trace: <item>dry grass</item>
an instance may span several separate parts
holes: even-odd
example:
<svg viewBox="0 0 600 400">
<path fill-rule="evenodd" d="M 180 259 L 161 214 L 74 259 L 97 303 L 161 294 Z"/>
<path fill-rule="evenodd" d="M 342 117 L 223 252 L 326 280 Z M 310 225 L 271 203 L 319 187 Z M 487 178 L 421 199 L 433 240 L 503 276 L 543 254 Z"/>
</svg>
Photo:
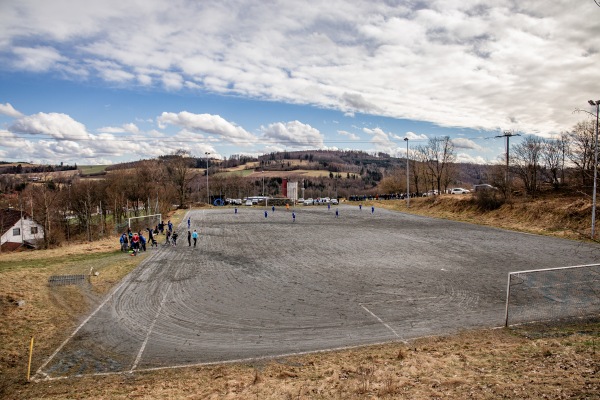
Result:
<svg viewBox="0 0 600 400">
<path fill-rule="evenodd" d="M 573 325 L 551 326 L 529 326 L 525 328 L 471 331 L 452 336 L 424 338 L 406 344 L 396 343 L 256 362 L 251 364 L 229 364 L 97 377 L 87 377 L 48 382 L 25 383 L 29 338 L 36 337 L 33 365 L 34 371 L 88 312 L 96 301 L 140 261 L 142 257 L 129 257 L 115 251 L 117 239 L 90 244 L 82 244 L 54 250 L 0 256 L 0 368 L 0 399 L 54 399 L 77 398 L 112 399 L 351 399 L 494 399 L 498 398 L 529 399 L 600 398 L 600 323 L 594 320 Z M 101 274 L 89 286 L 47 287 L 48 276 L 58 273 L 83 273 L 93 266 Z M 462 198 L 413 201 L 411 211 L 436 209 L 438 202 L 448 202 L 456 210 L 467 208 Z M 548 224 L 561 220 L 540 215 L 529 222 L 549 220 Z M 171 217 L 171 221 L 180 221 L 186 213 L 182 210 Z M 15 303 L 23 298 L 27 303 L 19 308 Z M 464 221 L 474 217 L 465 212 Z"/>
<path fill-rule="evenodd" d="M 591 230 L 591 200 L 577 196 L 545 197 L 533 200 L 520 198 L 513 199 L 496 210 L 485 212 L 479 210 L 471 195 L 442 195 L 423 198 L 415 198 L 410 200 L 410 208 L 407 209 L 405 200 L 381 201 L 366 202 L 365 204 L 373 204 L 377 207 L 392 209 L 405 212 L 478 224 L 525 232 L 548 235 L 579 240 L 589 238 Z"/>
<path fill-rule="evenodd" d="M 252 364 L 186 368 L 149 373 L 126 374 L 113 376 L 75 379 L 34 384 L 14 385 L 12 396 L 34 398 L 112 398 L 169 399 L 182 398 L 201 399 L 445 399 L 548 398 L 552 399 L 575 398 L 598 398 L 600 391 L 600 350 L 595 343 L 598 339 L 598 324 L 579 324 L 564 335 L 565 327 L 555 331 L 561 333 L 530 340 L 525 333 L 507 330 L 488 330 L 464 333 L 451 337 L 424 338 L 407 344 L 391 344 L 268 361 Z M 550 328 L 546 327 L 542 330 L 548 334 Z"/>
</svg>

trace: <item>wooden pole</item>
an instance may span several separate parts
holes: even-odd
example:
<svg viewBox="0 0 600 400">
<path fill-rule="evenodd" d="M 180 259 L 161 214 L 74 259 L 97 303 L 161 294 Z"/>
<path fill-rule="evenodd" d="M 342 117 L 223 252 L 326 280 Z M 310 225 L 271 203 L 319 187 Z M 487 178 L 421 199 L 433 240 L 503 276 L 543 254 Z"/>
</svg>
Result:
<svg viewBox="0 0 600 400">
<path fill-rule="evenodd" d="M 31 368 L 32 356 L 34 341 L 34 337 L 31 337 L 29 353 L 28 365 L 27 372 L 27 382 L 30 382 L 30 372 Z"/>
</svg>

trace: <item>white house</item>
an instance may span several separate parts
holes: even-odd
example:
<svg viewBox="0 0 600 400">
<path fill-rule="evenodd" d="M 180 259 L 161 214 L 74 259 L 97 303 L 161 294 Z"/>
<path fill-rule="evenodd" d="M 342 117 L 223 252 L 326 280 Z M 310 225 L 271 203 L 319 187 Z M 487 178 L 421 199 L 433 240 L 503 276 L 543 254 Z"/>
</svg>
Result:
<svg viewBox="0 0 600 400">
<path fill-rule="evenodd" d="M 43 226 L 39 224 L 25 212 L 14 209 L 0 209 L 0 245 L 3 249 L 14 249 L 24 245 L 31 247 L 35 247 L 38 241 L 43 240 Z"/>
</svg>

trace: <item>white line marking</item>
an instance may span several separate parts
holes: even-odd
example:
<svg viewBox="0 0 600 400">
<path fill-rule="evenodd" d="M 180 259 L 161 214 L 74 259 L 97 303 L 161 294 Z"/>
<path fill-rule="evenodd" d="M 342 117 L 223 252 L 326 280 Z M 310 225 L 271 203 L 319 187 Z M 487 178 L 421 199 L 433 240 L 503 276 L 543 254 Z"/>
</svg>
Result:
<svg viewBox="0 0 600 400">
<path fill-rule="evenodd" d="M 362 304 L 359 305 L 363 308 L 363 309 L 369 313 L 374 317 L 382 324 L 391 331 L 394 335 L 400 339 L 405 343 L 406 343 L 406 341 L 402 339 L 398 333 L 380 318 L 366 307 Z"/>
<path fill-rule="evenodd" d="M 339 351 L 356 349 L 389 344 L 395 341 L 385 341 L 352 346 L 344 346 L 318 350 L 287 353 L 275 355 L 228 360 L 222 361 L 204 362 L 188 364 L 159 367 L 155 367 L 143 369 L 137 369 L 136 372 L 154 372 L 154 371 L 201 367 L 217 365 L 240 364 L 256 361 L 283 358 Z M 78 374 L 70 376 L 50 377 L 47 376 L 43 379 L 32 379 L 33 382 L 64 380 L 66 379 L 99 376 L 106 376 L 127 374 L 130 372 L 124 371 L 117 372 L 106 372 L 86 374 Z M 412 340 L 441 337 L 440 335 L 427 335 L 410 339 Z M 488 328 L 493 330 L 506 328 L 503 326 Z M 410 341 L 402 340 L 405 345 Z"/>
<path fill-rule="evenodd" d="M 112 299 L 113 295 L 126 283 L 130 280 L 126 278 L 118 285 L 102 303 L 97 307 L 95 311 L 86 318 L 75 330 L 51 355 L 38 369 L 35 374 L 41 374 L 42 369 L 46 367 L 50 362 L 64 347 L 79 331 L 108 301 Z"/>
<path fill-rule="evenodd" d="M 136 368 L 141 358 L 149 339 L 149 337 L 158 318 L 166 301 L 169 292 L 171 287 L 172 283 L 170 283 L 162 299 L 156 314 L 150 326 L 144 341 L 129 372 L 133 372 Z"/>
</svg>

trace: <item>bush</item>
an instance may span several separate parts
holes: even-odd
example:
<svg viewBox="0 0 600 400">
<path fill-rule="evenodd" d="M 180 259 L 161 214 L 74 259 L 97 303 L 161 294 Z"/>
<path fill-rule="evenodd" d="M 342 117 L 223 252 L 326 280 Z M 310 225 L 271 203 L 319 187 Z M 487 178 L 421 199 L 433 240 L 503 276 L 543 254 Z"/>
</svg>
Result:
<svg viewBox="0 0 600 400">
<path fill-rule="evenodd" d="M 505 199 L 499 190 L 491 189 L 487 189 L 485 190 L 479 190 L 475 192 L 472 198 L 475 205 L 481 211 L 490 211 L 495 210 L 499 208 L 505 203 Z"/>
</svg>

